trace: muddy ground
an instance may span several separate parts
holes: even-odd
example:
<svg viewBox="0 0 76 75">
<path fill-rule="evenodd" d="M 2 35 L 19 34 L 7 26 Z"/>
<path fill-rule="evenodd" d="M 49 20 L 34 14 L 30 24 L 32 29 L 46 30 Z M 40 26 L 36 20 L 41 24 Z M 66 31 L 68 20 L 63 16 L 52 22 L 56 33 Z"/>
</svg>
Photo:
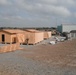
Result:
<svg viewBox="0 0 76 75">
<path fill-rule="evenodd" d="M 76 75 L 76 39 L 72 40 L 71 40 L 63 42 L 58 43 L 55 45 L 46 44 L 42 44 L 31 46 L 21 46 L 25 49 L 21 50 L 18 50 L 14 52 L 12 52 L 4 53 L 0 54 L 0 75 Z"/>
</svg>

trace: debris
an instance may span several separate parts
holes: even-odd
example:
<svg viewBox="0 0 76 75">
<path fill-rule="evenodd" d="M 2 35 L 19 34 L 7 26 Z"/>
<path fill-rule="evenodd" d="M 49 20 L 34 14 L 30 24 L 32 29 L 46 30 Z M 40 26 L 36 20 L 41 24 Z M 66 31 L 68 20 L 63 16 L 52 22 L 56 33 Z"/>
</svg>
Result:
<svg viewBox="0 0 76 75">
<path fill-rule="evenodd" d="M 48 43 L 53 45 L 57 43 L 54 41 L 51 41 Z"/>
</svg>

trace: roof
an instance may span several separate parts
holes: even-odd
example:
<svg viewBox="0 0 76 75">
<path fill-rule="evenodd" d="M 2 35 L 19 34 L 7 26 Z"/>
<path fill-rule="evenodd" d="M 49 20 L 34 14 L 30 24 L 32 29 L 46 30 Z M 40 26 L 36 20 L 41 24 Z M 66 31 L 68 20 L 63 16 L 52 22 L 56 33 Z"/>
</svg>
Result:
<svg viewBox="0 0 76 75">
<path fill-rule="evenodd" d="M 51 31 L 42 31 L 45 32 L 53 32 Z"/>
<path fill-rule="evenodd" d="M 2 31 L 12 34 L 22 33 L 26 32 L 25 31 L 17 29 L 3 29 Z"/>
<path fill-rule="evenodd" d="M 76 24 L 71 24 L 67 23 L 63 23 L 60 25 L 65 25 L 72 26 L 76 26 Z"/>
<path fill-rule="evenodd" d="M 33 29 L 27 29 L 24 31 L 31 32 L 40 32 L 40 31 Z"/>
<path fill-rule="evenodd" d="M 76 30 L 72 30 L 72 31 L 69 32 L 71 33 L 76 33 Z"/>
</svg>

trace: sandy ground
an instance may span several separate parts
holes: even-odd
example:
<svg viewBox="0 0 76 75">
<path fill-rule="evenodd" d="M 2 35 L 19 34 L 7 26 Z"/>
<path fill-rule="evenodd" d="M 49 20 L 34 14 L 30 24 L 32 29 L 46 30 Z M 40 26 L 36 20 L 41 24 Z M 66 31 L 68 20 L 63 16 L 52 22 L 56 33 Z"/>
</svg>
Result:
<svg viewBox="0 0 76 75">
<path fill-rule="evenodd" d="M 14 52 L 12 52 L 0 54 L 0 75 L 76 75 L 76 39 L 72 40 L 71 40 L 63 42 L 58 43 L 55 45 L 46 44 L 42 44 L 31 46 L 33 45 L 29 46 L 21 46 L 26 49 L 22 50 L 18 50 Z"/>
</svg>

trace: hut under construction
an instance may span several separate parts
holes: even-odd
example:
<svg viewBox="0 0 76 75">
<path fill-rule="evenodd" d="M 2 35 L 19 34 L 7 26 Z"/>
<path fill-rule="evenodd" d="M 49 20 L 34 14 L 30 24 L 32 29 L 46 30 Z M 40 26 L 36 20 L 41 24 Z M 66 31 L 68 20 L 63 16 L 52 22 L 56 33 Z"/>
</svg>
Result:
<svg viewBox="0 0 76 75">
<path fill-rule="evenodd" d="M 24 38 L 24 34 L 25 32 L 21 30 L 17 29 L 2 29 L 4 30 L 0 30 L 0 43 L 13 43 L 20 42 L 20 43 L 24 41 L 23 38 Z"/>
<path fill-rule="evenodd" d="M 24 44 L 35 44 L 43 40 L 44 36 L 43 37 L 43 32 L 38 31 L 33 29 L 28 29 L 24 31 L 23 30 L 15 29 L 2 29 L 4 30 L 0 30 L 0 43 L 17 43 L 18 42 Z"/>
<path fill-rule="evenodd" d="M 41 42 L 44 38 L 43 34 L 44 36 L 43 32 L 33 29 L 26 29 L 25 32 L 25 36 L 26 40 L 25 43 L 30 44 L 35 44 Z"/>
<path fill-rule="evenodd" d="M 51 31 L 44 31 L 44 39 L 47 39 L 51 37 Z"/>
</svg>

